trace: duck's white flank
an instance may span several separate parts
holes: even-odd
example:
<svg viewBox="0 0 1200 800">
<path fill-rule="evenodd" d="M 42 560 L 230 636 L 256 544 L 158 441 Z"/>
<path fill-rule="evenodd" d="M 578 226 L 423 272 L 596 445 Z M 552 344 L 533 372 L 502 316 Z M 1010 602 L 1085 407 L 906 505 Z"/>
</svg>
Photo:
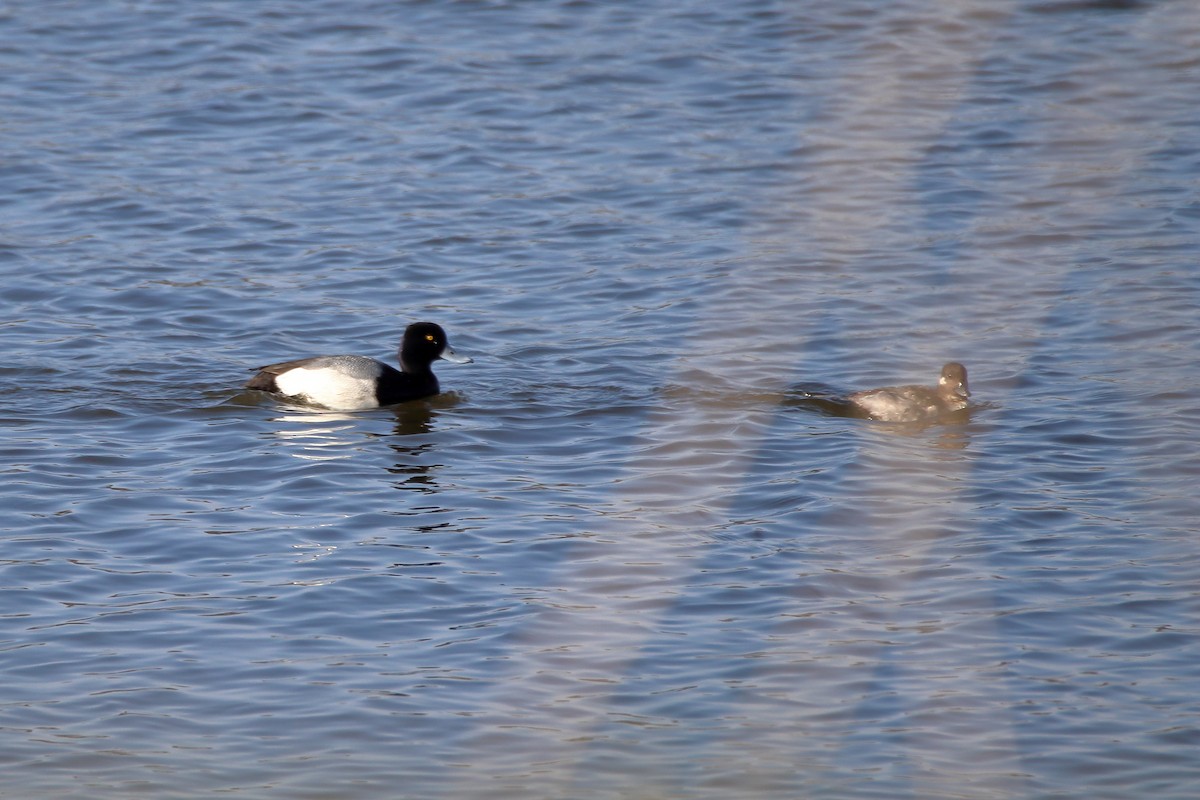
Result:
<svg viewBox="0 0 1200 800">
<path fill-rule="evenodd" d="M 375 378 L 352 376 L 334 367 L 325 366 L 316 368 L 296 367 L 275 376 L 275 383 L 281 394 L 289 396 L 301 396 L 307 401 L 334 410 L 360 410 L 378 407 Z"/>
</svg>

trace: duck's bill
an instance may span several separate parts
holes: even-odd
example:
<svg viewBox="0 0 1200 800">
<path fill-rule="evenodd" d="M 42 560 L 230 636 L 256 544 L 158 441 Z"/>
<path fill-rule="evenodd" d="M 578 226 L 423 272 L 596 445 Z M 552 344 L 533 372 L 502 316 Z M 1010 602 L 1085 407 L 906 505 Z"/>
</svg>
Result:
<svg viewBox="0 0 1200 800">
<path fill-rule="evenodd" d="M 463 356 L 456 353 L 451 347 L 447 346 L 443 351 L 440 357 L 443 360 L 453 363 L 461 364 L 472 363 L 473 359 L 467 356 Z"/>
</svg>

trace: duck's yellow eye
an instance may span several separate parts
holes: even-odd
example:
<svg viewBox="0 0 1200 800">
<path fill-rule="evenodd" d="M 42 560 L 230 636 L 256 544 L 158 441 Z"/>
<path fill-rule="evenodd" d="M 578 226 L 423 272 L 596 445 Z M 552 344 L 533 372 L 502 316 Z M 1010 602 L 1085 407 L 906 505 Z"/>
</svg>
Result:
<svg viewBox="0 0 1200 800">
<path fill-rule="evenodd" d="M 427 334 L 425 338 L 426 338 L 427 341 L 431 342 L 435 341 L 435 336 L 431 334 Z"/>
</svg>

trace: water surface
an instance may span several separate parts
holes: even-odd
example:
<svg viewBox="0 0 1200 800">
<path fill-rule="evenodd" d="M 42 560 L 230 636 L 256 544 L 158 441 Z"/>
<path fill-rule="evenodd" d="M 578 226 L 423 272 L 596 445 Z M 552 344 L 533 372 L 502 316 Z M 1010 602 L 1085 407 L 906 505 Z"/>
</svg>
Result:
<svg viewBox="0 0 1200 800">
<path fill-rule="evenodd" d="M 13 7 L 0 14 L 0 210 L 4 551 L 0 567 L 0 750 L 5 796 L 71 798 L 1191 798 L 1200 784 L 1200 647 L 1196 505 L 1200 195 L 1200 11 L 1190 2 L 641 3 L 305 3 L 272 1 Z M 349 352 L 390 359 L 404 324 L 437 320 L 474 365 L 440 367 L 444 395 L 372 413 L 324 413 L 241 393 L 249 367 L 303 355 Z M 892 383 L 932 382 L 945 360 L 967 363 L 978 406 L 964 422 L 911 429 L 822 413 L 805 399 Z"/>
</svg>

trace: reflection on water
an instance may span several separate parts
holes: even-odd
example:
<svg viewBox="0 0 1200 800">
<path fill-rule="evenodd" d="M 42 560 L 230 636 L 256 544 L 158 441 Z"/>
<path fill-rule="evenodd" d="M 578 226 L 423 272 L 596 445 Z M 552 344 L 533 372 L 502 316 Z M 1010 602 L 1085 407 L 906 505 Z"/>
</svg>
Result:
<svg viewBox="0 0 1200 800">
<path fill-rule="evenodd" d="M 436 475 L 446 465 L 437 463 L 431 463 L 429 459 L 436 456 L 435 443 L 427 442 L 412 446 L 406 446 L 395 443 L 389 445 L 399 459 L 395 464 L 386 468 L 388 472 L 399 477 L 392 485 L 398 489 L 415 491 L 433 494 L 438 490 Z"/>
</svg>

